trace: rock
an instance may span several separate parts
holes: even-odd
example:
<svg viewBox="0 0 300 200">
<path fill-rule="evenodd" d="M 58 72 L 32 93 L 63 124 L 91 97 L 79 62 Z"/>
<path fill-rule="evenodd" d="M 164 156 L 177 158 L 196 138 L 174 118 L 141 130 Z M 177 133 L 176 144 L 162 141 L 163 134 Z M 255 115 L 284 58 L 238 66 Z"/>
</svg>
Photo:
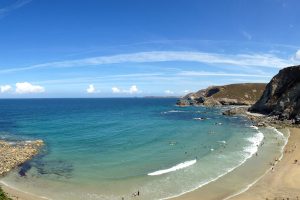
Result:
<svg viewBox="0 0 300 200">
<path fill-rule="evenodd" d="M 179 106 L 189 106 L 193 104 L 193 101 L 191 100 L 185 99 L 181 99 L 179 100 L 178 100 L 176 104 Z"/>
<path fill-rule="evenodd" d="M 296 124 L 300 124 L 300 114 L 299 114 L 295 117 L 294 122 Z"/>
<path fill-rule="evenodd" d="M 208 107 L 213 106 L 218 106 L 223 105 L 221 103 L 213 98 L 207 98 L 206 101 L 203 102 L 204 107 L 205 106 L 210 106 Z"/>
<path fill-rule="evenodd" d="M 230 109 L 223 112 L 222 114 L 225 115 L 229 116 L 238 115 L 245 114 L 247 110 L 249 107 L 237 107 Z"/>
<path fill-rule="evenodd" d="M 42 140 L 33 141 L 29 141 L 13 143 L 9 143 L 5 141 L 0 141 L 0 161 L 1 159 L 0 166 L 0 176 L 5 174 L 9 172 L 12 169 L 22 164 L 37 154 L 39 150 L 44 144 Z"/>
<path fill-rule="evenodd" d="M 262 96 L 249 110 L 253 112 L 256 112 L 270 115 L 271 116 L 276 116 L 280 120 L 292 120 L 296 123 L 299 123 L 300 109 L 300 65 L 298 66 L 294 66 L 282 69 L 277 75 L 273 77 L 271 81 L 267 84 L 266 88 Z"/>
</svg>

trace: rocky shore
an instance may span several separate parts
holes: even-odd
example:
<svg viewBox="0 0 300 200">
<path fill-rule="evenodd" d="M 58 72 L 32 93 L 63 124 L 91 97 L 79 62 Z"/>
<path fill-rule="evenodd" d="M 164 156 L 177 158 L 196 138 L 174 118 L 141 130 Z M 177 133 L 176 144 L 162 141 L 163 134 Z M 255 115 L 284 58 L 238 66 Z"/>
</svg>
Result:
<svg viewBox="0 0 300 200">
<path fill-rule="evenodd" d="M 251 120 L 254 124 L 256 126 L 260 127 L 264 127 L 271 126 L 277 128 L 294 127 L 298 127 L 299 129 L 300 125 L 298 124 L 296 124 L 294 120 L 283 119 L 277 116 L 268 115 L 259 113 L 254 113 L 249 111 L 250 106 L 237 106 L 224 111 L 222 114 L 225 115 L 229 116 L 233 116 L 237 115 L 240 116 L 244 116 Z"/>
<path fill-rule="evenodd" d="M 285 68 L 279 71 L 279 73 L 273 77 L 266 87 L 262 95 L 258 101 L 253 105 L 251 107 L 235 108 L 226 111 L 222 114 L 229 115 L 238 115 L 236 114 L 244 115 L 251 119 L 252 121 L 256 122 L 258 126 L 266 126 L 268 125 L 280 128 L 283 127 L 300 127 L 300 65 Z"/>
<path fill-rule="evenodd" d="M 0 161 L 1 159 L 0 166 L 0 176 L 2 176 L 9 172 L 12 169 L 20 165 L 30 159 L 38 153 L 41 148 L 44 144 L 45 143 L 41 140 L 32 141 L 16 142 L 9 142 L 1 140 L 0 141 Z"/>
</svg>

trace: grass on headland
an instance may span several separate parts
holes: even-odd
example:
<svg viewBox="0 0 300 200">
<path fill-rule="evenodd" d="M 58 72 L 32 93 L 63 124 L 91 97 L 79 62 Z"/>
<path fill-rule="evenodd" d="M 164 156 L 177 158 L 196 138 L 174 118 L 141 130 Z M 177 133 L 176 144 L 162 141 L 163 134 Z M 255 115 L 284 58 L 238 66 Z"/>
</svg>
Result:
<svg viewBox="0 0 300 200">
<path fill-rule="evenodd" d="M 11 198 L 7 197 L 6 193 L 1 189 L 3 188 L 0 188 L 0 200 L 13 200 Z"/>
</svg>

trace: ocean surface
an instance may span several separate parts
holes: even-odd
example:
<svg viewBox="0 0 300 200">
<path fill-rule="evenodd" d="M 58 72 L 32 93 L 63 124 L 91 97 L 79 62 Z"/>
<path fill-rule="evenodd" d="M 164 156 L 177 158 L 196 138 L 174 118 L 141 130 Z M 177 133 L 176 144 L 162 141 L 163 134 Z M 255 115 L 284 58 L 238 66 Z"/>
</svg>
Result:
<svg viewBox="0 0 300 200">
<path fill-rule="evenodd" d="M 270 158 L 279 153 L 286 139 L 274 129 L 257 129 L 247 118 L 223 116 L 221 108 L 191 107 L 179 107 L 175 105 L 177 99 L 165 98 L 113 98 L 109 99 L 16 99 L 0 100 L 0 139 L 13 141 L 43 139 L 46 144 L 39 155 L 29 162 L 18 168 L 0 181 L 13 187 L 36 195 L 58 200 L 99 199 L 132 199 L 133 194 L 139 192 L 139 199 L 163 199 L 177 196 L 196 189 L 222 177 L 243 165 L 251 158 L 255 157 L 265 137 L 269 138 L 264 147 Z M 263 170 L 258 176 L 266 172 Z"/>
</svg>

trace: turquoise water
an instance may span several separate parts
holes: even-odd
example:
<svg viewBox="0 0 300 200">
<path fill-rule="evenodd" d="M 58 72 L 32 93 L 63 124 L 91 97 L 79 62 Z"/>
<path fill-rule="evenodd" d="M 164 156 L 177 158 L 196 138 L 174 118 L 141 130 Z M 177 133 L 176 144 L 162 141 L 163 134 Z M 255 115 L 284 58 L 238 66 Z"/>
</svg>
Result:
<svg viewBox="0 0 300 200">
<path fill-rule="evenodd" d="M 13 186 L 50 199 L 120 199 L 130 199 L 133 193 L 140 191 L 140 199 L 157 199 L 173 197 L 195 189 L 220 177 L 239 166 L 256 153 L 259 143 L 263 140 L 263 133 L 251 126 L 251 122 L 244 118 L 222 116 L 222 109 L 199 107 L 175 107 L 176 99 L 169 99 L 126 98 L 122 99 L 44 99 L 0 100 L 0 138 L 10 140 L 26 140 L 43 139 L 46 144 L 40 155 L 16 170 L 2 180 Z"/>
</svg>

